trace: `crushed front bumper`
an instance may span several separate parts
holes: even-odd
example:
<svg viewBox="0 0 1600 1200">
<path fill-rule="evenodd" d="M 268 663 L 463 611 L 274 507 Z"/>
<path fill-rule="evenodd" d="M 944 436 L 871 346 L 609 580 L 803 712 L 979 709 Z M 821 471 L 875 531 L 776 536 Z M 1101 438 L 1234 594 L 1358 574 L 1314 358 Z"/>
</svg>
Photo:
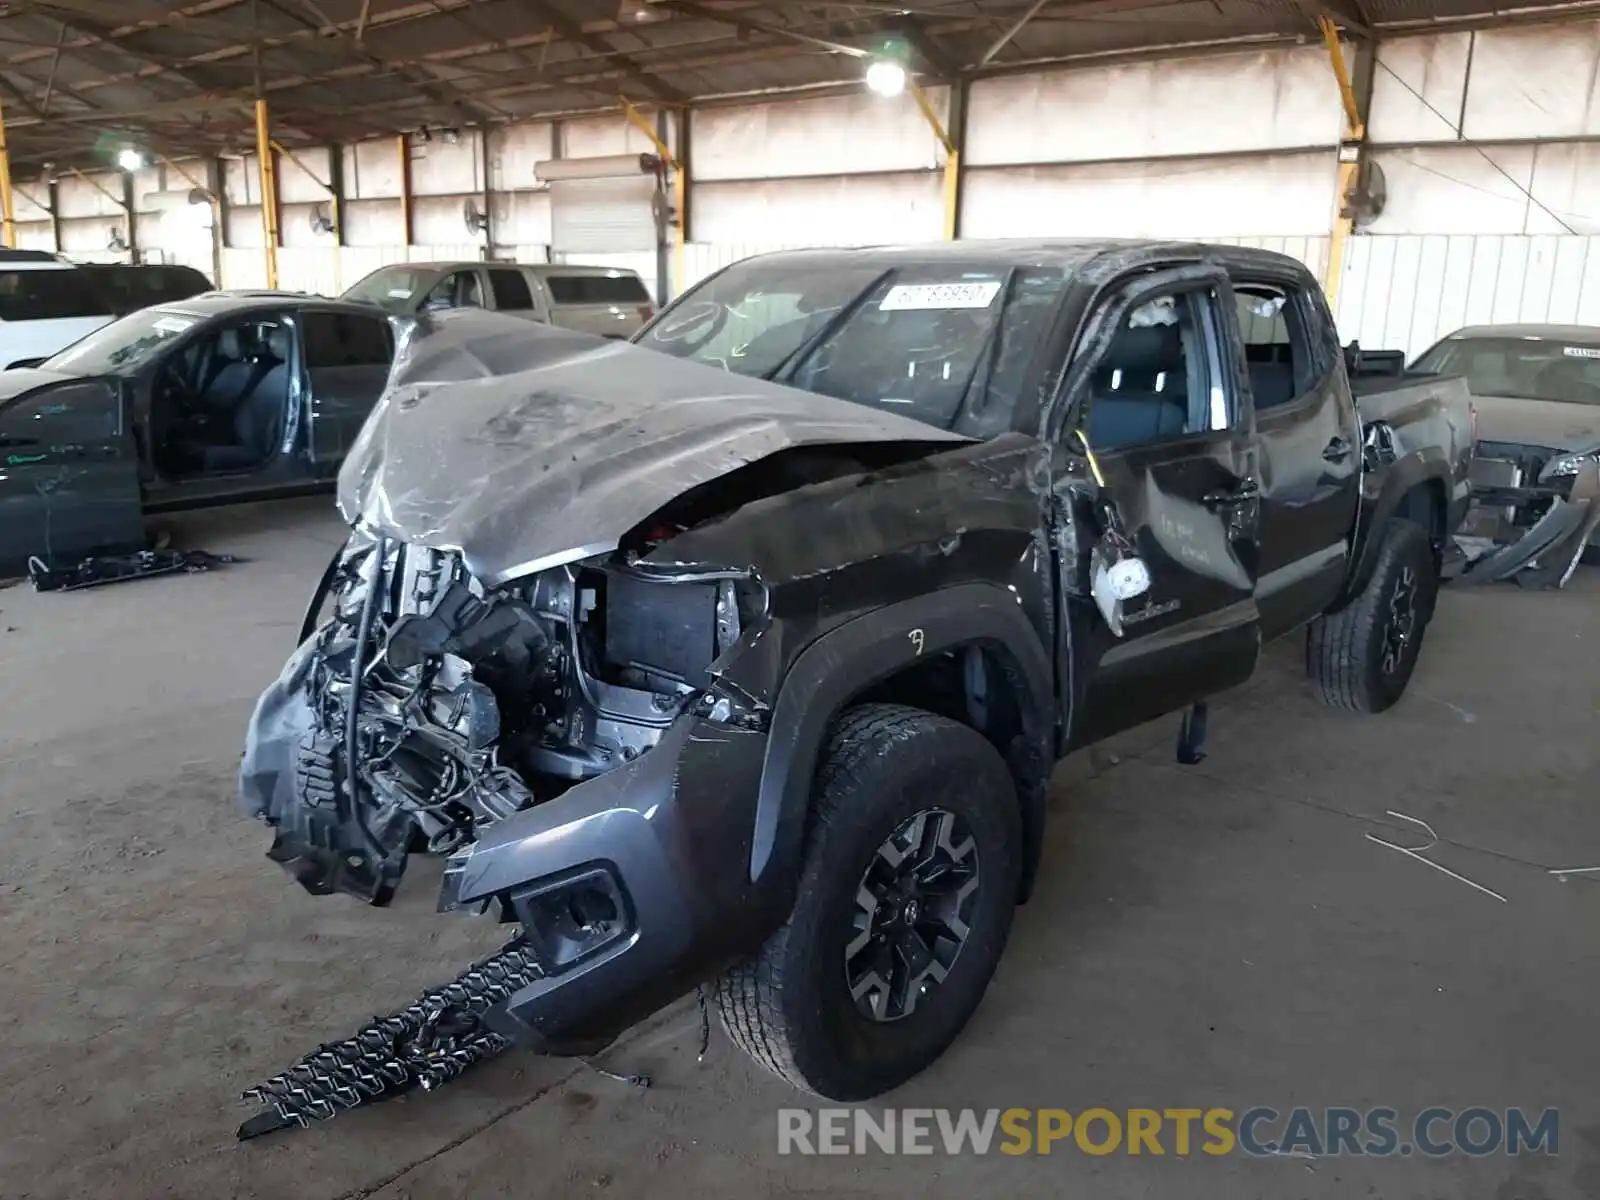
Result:
<svg viewBox="0 0 1600 1200">
<path fill-rule="evenodd" d="M 1479 551 L 1462 576 L 1463 584 L 1491 583 L 1514 577 L 1529 586 L 1562 587 L 1570 579 L 1586 549 L 1600 546 L 1600 463 L 1590 460 L 1576 474 L 1557 477 L 1544 484 L 1524 486 L 1521 465 L 1504 459 L 1481 459 L 1474 463 L 1473 508 L 1458 535 L 1458 543 Z"/>
<path fill-rule="evenodd" d="M 760 943 L 783 918 L 787 898 L 773 882 L 751 883 L 748 872 L 756 802 L 767 742 L 767 733 L 685 714 L 645 754 L 491 826 L 445 860 L 440 909 L 495 909 L 503 920 L 515 920 L 544 973 L 485 1014 L 486 1025 L 511 1040 L 548 1053 L 589 1053 Z M 366 797 L 366 822 L 393 851 L 383 860 L 369 853 L 353 821 L 339 818 L 331 799 L 343 776 L 339 745 L 322 746 L 319 769 L 306 769 L 306 750 L 312 723 L 303 683 L 312 656 L 297 655 L 257 707 L 241 772 L 241 793 L 247 811 L 276 829 L 272 854 L 311 892 L 348 891 L 378 903 L 389 898 L 404 866 L 408 841 Z"/>
</svg>

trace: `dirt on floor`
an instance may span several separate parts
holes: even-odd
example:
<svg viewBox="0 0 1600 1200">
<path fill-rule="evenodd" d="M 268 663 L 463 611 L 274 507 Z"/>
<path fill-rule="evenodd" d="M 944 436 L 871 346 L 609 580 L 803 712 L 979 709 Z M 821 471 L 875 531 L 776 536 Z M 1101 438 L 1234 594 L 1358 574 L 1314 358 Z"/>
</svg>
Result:
<svg viewBox="0 0 1600 1200">
<path fill-rule="evenodd" d="M 249 708 L 290 651 L 308 593 L 342 535 L 325 499 L 190 517 L 178 526 L 179 543 L 248 559 L 220 571 L 63 595 L 0 591 L 0 1132 L 0 1197 L 206 1198 L 695 1196 L 1227 1198 L 1419 1197 L 1545 1200 L 1600 1196 L 1600 1078 L 1595 1069 L 1594 997 L 1600 989 L 1600 872 L 1559 876 L 1552 869 L 1600 866 L 1600 569 L 1585 568 L 1565 593 L 1447 589 L 1408 697 L 1381 718 L 1329 713 L 1310 698 L 1294 644 L 1274 648 L 1254 681 L 1213 708 L 1210 756 L 1196 768 L 1174 763 L 1171 719 L 1069 759 L 1057 774 L 1041 890 L 1020 913 L 1000 971 L 973 1023 L 935 1068 L 869 1108 L 1250 1109 L 1395 1108 L 1402 1129 L 1423 1108 L 1560 1109 L 1557 1154 L 1348 1155 L 1296 1148 L 1270 1157 L 1175 1152 L 1087 1154 L 1068 1137 L 1048 1155 L 779 1155 L 779 1109 L 820 1107 L 753 1067 L 715 1033 L 703 1064 L 693 1003 L 676 1006 L 607 1051 L 600 1065 L 653 1076 L 649 1091 L 628 1087 L 576 1063 L 513 1053 L 446 1088 L 257 1142 L 235 1144 L 240 1090 L 499 945 L 505 931 L 476 918 L 436 915 L 426 866 L 415 866 L 392 909 L 306 895 L 263 856 L 269 836 L 236 810 L 233 782 Z M 1429 840 L 1409 818 L 1432 825 L 1436 869 L 1365 835 L 1415 849 Z"/>
</svg>

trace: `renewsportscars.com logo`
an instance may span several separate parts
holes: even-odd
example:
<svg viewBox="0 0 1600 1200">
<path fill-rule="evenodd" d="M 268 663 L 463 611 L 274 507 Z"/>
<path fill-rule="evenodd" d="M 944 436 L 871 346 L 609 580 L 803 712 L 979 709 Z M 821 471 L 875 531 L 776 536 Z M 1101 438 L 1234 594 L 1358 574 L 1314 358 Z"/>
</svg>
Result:
<svg viewBox="0 0 1600 1200">
<path fill-rule="evenodd" d="M 1244 1155 L 1249 1157 L 1408 1156 L 1559 1154 L 1559 1110 L 1547 1107 L 1535 1116 L 1520 1108 L 1424 1108 L 1407 1121 L 1393 1108 L 1297 1107 L 1284 1112 L 1260 1105 L 1238 1113 L 1228 1108 L 1111 1109 L 1100 1107 L 1073 1112 L 1055 1108 L 870 1110 L 862 1108 L 778 1109 L 778 1153 L 837 1155 L 877 1153 L 920 1155 L 1049 1154 L 1056 1150 L 1094 1155 Z"/>
</svg>

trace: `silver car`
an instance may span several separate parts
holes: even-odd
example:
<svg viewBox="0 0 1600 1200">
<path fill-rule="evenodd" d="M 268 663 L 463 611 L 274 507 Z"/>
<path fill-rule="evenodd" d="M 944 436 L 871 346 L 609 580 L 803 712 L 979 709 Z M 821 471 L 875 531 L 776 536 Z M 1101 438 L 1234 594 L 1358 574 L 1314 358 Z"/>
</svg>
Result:
<svg viewBox="0 0 1600 1200">
<path fill-rule="evenodd" d="M 629 338 L 655 314 L 652 298 L 638 273 L 623 269 L 576 265 L 465 261 L 391 264 L 370 273 L 345 292 L 342 299 L 373 304 L 397 315 L 461 308 L 481 308 L 610 338 Z"/>
</svg>

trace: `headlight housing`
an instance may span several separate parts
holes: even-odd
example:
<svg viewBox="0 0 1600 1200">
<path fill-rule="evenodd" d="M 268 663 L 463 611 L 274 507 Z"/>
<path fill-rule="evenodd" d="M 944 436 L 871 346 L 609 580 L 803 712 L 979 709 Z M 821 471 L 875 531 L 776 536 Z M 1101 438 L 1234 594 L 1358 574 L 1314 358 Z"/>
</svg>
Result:
<svg viewBox="0 0 1600 1200">
<path fill-rule="evenodd" d="M 1577 475 L 1588 464 L 1600 458 L 1600 446 L 1585 450 L 1563 454 L 1549 460 L 1540 473 L 1539 480 L 1543 482 L 1551 479 Z"/>
</svg>

